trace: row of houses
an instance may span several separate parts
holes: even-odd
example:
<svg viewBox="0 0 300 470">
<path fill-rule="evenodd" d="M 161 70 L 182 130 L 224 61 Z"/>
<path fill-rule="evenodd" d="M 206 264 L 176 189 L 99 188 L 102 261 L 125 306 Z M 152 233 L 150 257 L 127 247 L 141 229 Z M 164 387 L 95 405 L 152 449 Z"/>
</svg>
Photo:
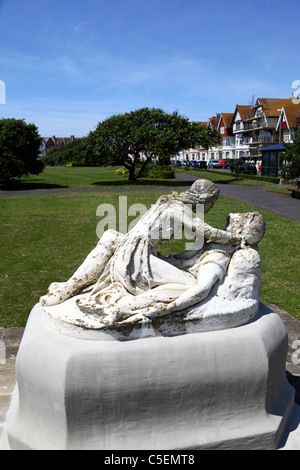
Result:
<svg viewBox="0 0 300 470">
<path fill-rule="evenodd" d="M 287 99 L 258 98 L 255 103 L 248 105 L 236 105 L 235 109 L 233 113 L 221 113 L 208 119 L 208 121 L 202 124 L 209 126 L 218 131 L 221 137 L 221 144 L 208 149 L 196 148 L 183 151 L 178 154 L 176 158 L 181 161 L 188 160 L 203 160 L 208 161 L 212 159 L 221 160 L 226 160 L 242 158 L 247 161 L 252 161 L 256 162 L 262 160 L 263 149 L 271 145 L 278 145 L 293 141 L 297 128 L 300 127 L 300 100 L 294 97 Z"/>
<path fill-rule="evenodd" d="M 285 150 L 284 143 L 292 143 L 297 130 L 300 126 L 300 99 L 294 97 L 285 99 L 259 98 L 250 105 L 236 105 L 234 113 L 220 113 L 201 123 L 214 129 L 220 134 L 221 140 L 220 144 L 207 149 L 197 148 L 182 151 L 175 158 L 180 161 L 191 160 L 199 161 L 242 159 L 256 163 L 262 163 L 262 174 L 270 176 L 278 176 L 282 157 L 280 152 Z M 54 136 L 43 138 L 40 155 L 46 155 L 51 148 L 68 144 L 76 140 L 74 135 L 58 138 Z M 265 148 L 270 149 L 267 154 Z"/>
</svg>

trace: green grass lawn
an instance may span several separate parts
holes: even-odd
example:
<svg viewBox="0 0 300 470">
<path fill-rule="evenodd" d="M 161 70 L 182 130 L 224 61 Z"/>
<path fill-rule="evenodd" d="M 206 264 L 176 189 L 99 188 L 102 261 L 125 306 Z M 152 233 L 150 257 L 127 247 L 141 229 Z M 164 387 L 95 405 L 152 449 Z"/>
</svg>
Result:
<svg viewBox="0 0 300 470">
<path fill-rule="evenodd" d="M 291 185 L 276 185 L 267 189 L 268 192 L 274 192 L 279 194 L 284 195 L 291 197 L 291 191 L 290 193 L 289 189 L 298 189 L 297 185 L 293 184 L 295 185 L 289 184 Z"/>
<path fill-rule="evenodd" d="M 123 193 L 68 193 L 20 196 L 1 196 L 0 203 L 1 230 L 0 237 L 0 252 L 2 267 L 0 274 L 0 326 L 6 327 L 15 326 L 25 326 L 29 313 L 41 295 L 45 294 L 50 283 L 54 281 L 64 281 L 74 272 L 98 241 L 96 229 L 100 219 L 96 214 L 98 205 L 105 203 L 113 204 L 118 211 L 118 196 Z M 263 273 L 261 287 L 261 299 L 264 303 L 278 305 L 300 321 L 300 294 L 299 282 L 300 274 L 299 251 L 300 223 L 263 211 L 259 211 L 264 215 L 267 226 L 266 234 L 259 246 L 263 262 Z M 205 221 L 216 227 L 223 228 L 228 212 L 244 212 L 256 209 L 243 203 L 220 196 L 212 210 L 206 216 Z M 137 191 L 124 193 L 128 198 L 128 206 L 135 203 L 142 203 L 149 208 L 164 191 Z M 185 241 L 175 240 L 161 245 L 161 251 L 165 254 L 184 251 Z"/>
<path fill-rule="evenodd" d="M 122 188 L 129 188 L 135 186 L 143 187 L 144 186 L 154 187 L 174 185 L 174 180 L 162 180 L 142 178 L 135 182 L 129 182 L 127 177 L 115 174 L 118 167 L 81 167 L 47 166 L 39 176 L 31 175 L 17 179 L 14 182 L 9 188 L 0 185 L 0 191 L 9 189 L 13 190 L 58 189 L 89 189 Z M 175 184 L 179 186 L 184 185 L 184 182 Z"/>
<path fill-rule="evenodd" d="M 171 179 L 160 179 L 162 180 L 142 178 L 134 182 L 129 182 L 127 177 L 121 176 L 116 174 L 117 167 L 81 167 L 47 166 L 43 172 L 39 175 L 31 175 L 17 179 L 13 183 L 10 188 L 5 187 L 0 185 L 0 191 L 9 189 L 14 190 L 29 190 L 42 189 L 46 190 L 53 189 L 97 189 L 118 188 L 143 187 L 182 186 L 191 184 L 183 181 L 179 182 Z M 246 185 L 262 185 L 267 186 L 272 184 L 266 182 L 253 179 L 236 179 L 231 173 L 223 172 L 219 172 L 200 169 L 186 170 L 188 169 L 177 169 L 176 172 L 180 173 L 184 173 L 202 178 L 207 178 L 219 183 Z"/>
<path fill-rule="evenodd" d="M 180 168 L 175 170 L 179 173 L 183 173 L 192 175 L 211 180 L 217 183 L 223 183 L 232 185 L 259 186 L 279 186 L 273 183 L 257 179 L 251 178 L 247 175 L 243 179 L 243 175 L 239 175 L 238 179 L 231 173 L 226 171 L 222 171 L 198 169 L 190 169 Z"/>
</svg>

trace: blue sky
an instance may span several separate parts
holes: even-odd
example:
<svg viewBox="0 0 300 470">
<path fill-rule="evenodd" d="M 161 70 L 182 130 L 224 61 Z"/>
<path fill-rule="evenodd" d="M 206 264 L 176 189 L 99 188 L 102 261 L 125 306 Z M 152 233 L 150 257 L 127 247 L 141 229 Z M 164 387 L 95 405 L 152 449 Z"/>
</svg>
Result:
<svg viewBox="0 0 300 470">
<path fill-rule="evenodd" d="M 94 130 L 99 122 L 114 114 L 126 112 L 146 106 L 159 107 L 169 112 L 177 111 L 192 120 L 205 121 L 217 112 L 234 112 L 235 104 L 248 104 L 252 97 L 287 98 L 292 95 L 292 82 L 300 79 L 299 45 L 300 41 L 300 0 L 292 0 L 159 0 L 0 0 L 0 79 L 6 83 L 6 104 L 0 104 L 0 117 L 22 118 L 37 125 L 42 136 L 83 136 Z"/>
</svg>

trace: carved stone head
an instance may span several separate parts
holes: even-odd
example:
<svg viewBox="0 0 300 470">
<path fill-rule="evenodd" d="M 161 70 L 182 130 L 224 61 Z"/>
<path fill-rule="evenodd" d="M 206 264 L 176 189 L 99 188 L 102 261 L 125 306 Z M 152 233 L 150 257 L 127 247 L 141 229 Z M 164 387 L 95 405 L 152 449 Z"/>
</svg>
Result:
<svg viewBox="0 0 300 470">
<path fill-rule="evenodd" d="M 206 213 L 211 209 L 218 197 L 220 192 L 219 188 L 212 181 L 205 179 L 198 179 L 192 184 L 191 188 L 184 193 L 187 198 L 194 204 L 204 204 L 204 212 Z"/>
<path fill-rule="evenodd" d="M 246 213 L 230 213 L 227 218 L 227 223 L 224 229 L 237 235 L 241 235 L 244 241 L 249 245 L 254 245 L 260 242 L 263 237 L 266 228 L 264 218 L 260 213 L 256 212 L 250 212 Z"/>
</svg>

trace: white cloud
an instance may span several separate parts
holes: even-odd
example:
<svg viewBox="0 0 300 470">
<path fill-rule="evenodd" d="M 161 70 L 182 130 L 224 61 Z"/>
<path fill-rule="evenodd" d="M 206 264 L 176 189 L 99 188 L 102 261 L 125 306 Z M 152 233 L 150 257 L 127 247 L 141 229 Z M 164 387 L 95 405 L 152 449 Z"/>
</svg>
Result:
<svg viewBox="0 0 300 470">
<path fill-rule="evenodd" d="M 171 56 L 148 54 L 141 60 L 100 52 L 96 54 L 89 53 L 72 57 L 66 54 L 53 57 L 42 57 L 26 54 L 0 54 L 0 63 L 2 70 L 9 69 L 12 81 L 7 83 L 7 104 L 0 108 L 1 113 L 13 117 L 24 118 L 29 122 L 33 122 L 39 127 L 41 135 L 85 135 L 92 131 L 99 122 L 114 114 L 121 113 L 145 106 L 160 107 L 170 112 L 177 110 L 191 119 L 206 120 L 216 112 L 233 112 L 236 104 L 248 104 L 253 94 L 257 97 L 289 96 L 290 89 L 286 93 L 276 84 L 255 75 L 255 69 L 250 73 L 237 67 L 227 70 L 219 70 L 218 59 L 202 59 L 187 53 L 183 54 L 175 53 Z M 23 84 L 27 80 L 28 90 Z M 28 96 L 34 97 L 29 101 Z"/>
<path fill-rule="evenodd" d="M 67 101 L 51 101 L 46 100 L 33 102 L 25 101 L 14 101 L 0 107 L 1 117 L 13 117 L 17 119 L 25 119 L 26 122 L 34 123 L 39 129 L 41 136 L 51 136 L 49 135 L 64 136 L 75 135 L 79 137 L 87 135 L 97 127 L 98 123 L 114 114 L 131 110 L 132 108 L 129 101 L 123 100 L 122 102 L 113 100 L 107 101 L 75 101 L 71 102 Z"/>
</svg>

